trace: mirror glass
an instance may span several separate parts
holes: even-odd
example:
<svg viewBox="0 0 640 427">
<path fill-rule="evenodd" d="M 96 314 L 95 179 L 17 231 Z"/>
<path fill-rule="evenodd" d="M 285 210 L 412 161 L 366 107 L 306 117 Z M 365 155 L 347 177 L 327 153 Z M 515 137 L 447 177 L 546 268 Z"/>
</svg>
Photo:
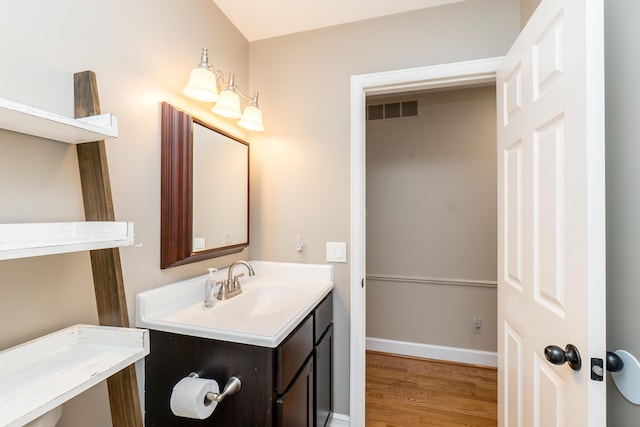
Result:
<svg viewBox="0 0 640 427">
<path fill-rule="evenodd" d="M 192 248 L 194 253 L 248 242 L 248 231 L 246 225 L 246 217 L 238 214 L 248 212 L 248 146 L 198 123 L 193 123 L 193 236 Z"/>
<path fill-rule="evenodd" d="M 162 113 L 161 257 L 161 269 L 241 251 L 249 245 L 249 144 L 224 132 L 164 102 Z"/>
</svg>

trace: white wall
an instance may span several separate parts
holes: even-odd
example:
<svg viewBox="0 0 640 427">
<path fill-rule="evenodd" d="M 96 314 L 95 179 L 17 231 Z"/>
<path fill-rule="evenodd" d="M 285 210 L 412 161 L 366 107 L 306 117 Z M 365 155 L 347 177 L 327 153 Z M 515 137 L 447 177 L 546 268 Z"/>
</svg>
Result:
<svg viewBox="0 0 640 427">
<path fill-rule="evenodd" d="M 280 37 L 251 43 L 251 83 L 260 93 L 266 131 L 255 138 L 252 148 L 252 232 L 260 238 L 252 240 L 251 251 L 253 258 L 297 262 L 295 248 L 296 235 L 301 235 L 307 242 L 306 262 L 325 262 L 325 241 L 349 241 L 350 136 L 349 119 L 351 75 L 504 55 L 519 31 L 519 4 L 510 0 L 485 0 L 463 2 L 436 8 Z M 340 413 L 348 413 L 349 403 L 349 263 L 335 265 L 336 298 L 334 304 L 336 350 L 335 389 L 335 410 Z"/>
<path fill-rule="evenodd" d="M 234 71 L 242 88 L 248 80 L 249 44 L 210 0 L 190 0 L 187 4 L 177 0 L 96 0 L 88 2 L 81 0 L 3 1 L 0 16 L 0 96 L 67 116 L 73 116 L 73 73 L 89 69 L 96 72 L 102 111 L 116 114 L 119 120 L 120 136 L 118 140 L 106 142 L 116 219 L 135 222 L 136 243 L 143 246 L 121 249 L 121 256 L 130 320 L 134 320 L 134 298 L 137 293 L 167 283 L 205 273 L 208 266 L 223 267 L 233 259 L 229 257 L 163 271 L 159 269 L 160 237 L 160 102 L 167 101 L 187 110 L 202 112 L 203 104 L 190 104 L 180 93 L 191 69 L 199 63 L 201 47 L 209 47 L 211 62 L 227 72 Z M 0 350 L 75 323 L 97 323 L 88 252 L 0 262 L 0 325 Z M 65 144 L 48 142 L 0 130 L 0 222 L 84 220 L 75 148 Z M 67 404 L 60 426 L 111 426 L 105 384 L 101 384 Z M 237 134 L 236 128 L 208 113 L 206 119 Z"/>
<path fill-rule="evenodd" d="M 367 337 L 490 351 L 497 351 L 496 288 L 484 282 L 496 282 L 497 251 L 496 111 L 495 86 L 480 88 L 432 92 L 420 95 L 368 101 L 372 104 L 408 99 L 418 99 L 418 116 L 399 119 L 367 121 L 366 133 L 367 231 Z M 473 282 L 475 286 L 447 285 L 448 279 L 461 279 Z M 478 314 L 484 321 L 478 334 L 471 325 Z M 446 280 L 435 285 L 433 278 Z M 375 276 L 384 276 L 384 280 L 376 280 Z"/>
</svg>

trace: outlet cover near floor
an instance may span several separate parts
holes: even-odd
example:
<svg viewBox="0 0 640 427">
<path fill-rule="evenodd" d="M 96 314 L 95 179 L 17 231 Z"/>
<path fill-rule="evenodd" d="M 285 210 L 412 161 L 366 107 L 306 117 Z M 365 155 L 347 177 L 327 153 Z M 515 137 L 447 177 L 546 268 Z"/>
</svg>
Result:
<svg viewBox="0 0 640 427">
<path fill-rule="evenodd" d="M 326 262 L 337 262 L 346 263 L 347 261 L 346 246 L 346 242 L 326 242 Z"/>
</svg>

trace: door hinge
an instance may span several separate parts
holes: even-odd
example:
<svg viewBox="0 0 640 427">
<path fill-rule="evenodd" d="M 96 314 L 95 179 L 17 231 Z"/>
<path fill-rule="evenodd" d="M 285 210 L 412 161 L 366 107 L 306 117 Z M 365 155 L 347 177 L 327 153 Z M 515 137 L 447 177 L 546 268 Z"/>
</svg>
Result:
<svg viewBox="0 0 640 427">
<path fill-rule="evenodd" d="M 591 358 L 591 380 L 598 381 L 603 381 L 604 374 L 603 359 L 599 358 Z"/>
<path fill-rule="evenodd" d="M 365 283 L 365 279 L 363 278 L 362 277 L 361 284 L 361 288 L 364 288 Z"/>
</svg>

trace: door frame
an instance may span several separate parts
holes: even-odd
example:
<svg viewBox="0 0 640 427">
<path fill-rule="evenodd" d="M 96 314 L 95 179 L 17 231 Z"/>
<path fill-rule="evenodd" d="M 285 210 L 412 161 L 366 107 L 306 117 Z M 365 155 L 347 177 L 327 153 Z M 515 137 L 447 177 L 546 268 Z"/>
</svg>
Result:
<svg viewBox="0 0 640 427">
<path fill-rule="evenodd" d="M 351 151 L 351 177 L 350 264 L 350 415 L 349 425 L 353 427 L 364 427 L 365 415 L 364 397 L 365 389 L 365 351 L 366 291 L 364 287 L 366 272 L 366 242 L 365 201 L 366 179 L 365 171 L 366 125 L 366 96 L 421 90 L 495 84 L 497 67 L 502 63 L 503 56 L 484 59 L 351 76 Z"/>
</svg>

